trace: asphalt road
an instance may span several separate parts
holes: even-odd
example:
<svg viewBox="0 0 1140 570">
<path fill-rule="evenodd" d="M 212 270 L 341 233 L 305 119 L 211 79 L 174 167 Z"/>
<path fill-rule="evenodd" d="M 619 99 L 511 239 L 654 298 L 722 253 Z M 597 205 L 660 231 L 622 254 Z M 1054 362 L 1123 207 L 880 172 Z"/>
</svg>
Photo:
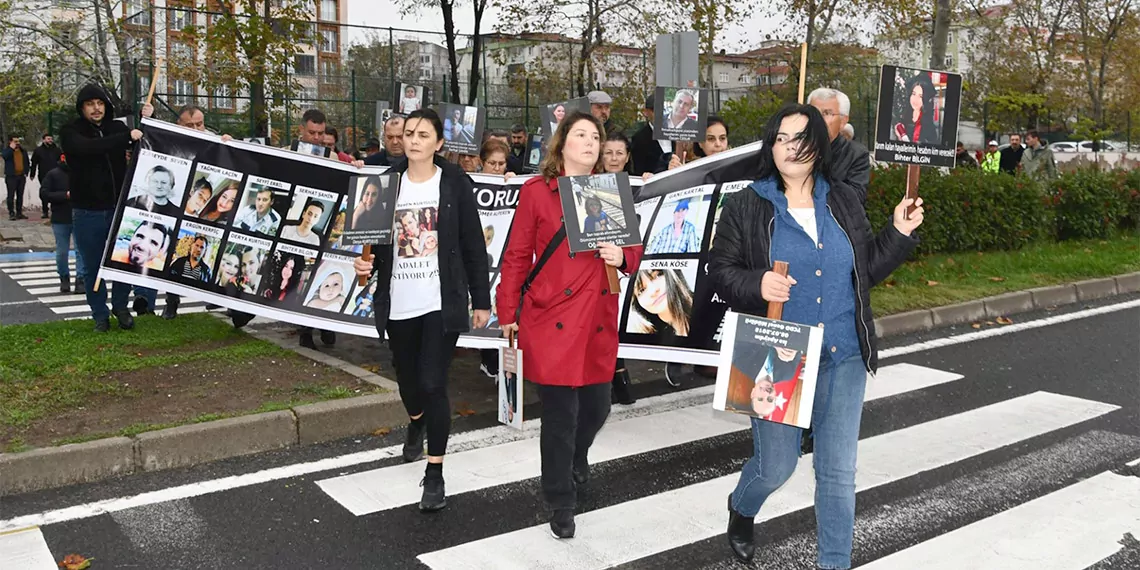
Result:
<svg viewBox="0 0 1140 570">
<path fill-rule="evenodd" d="M 403 465 L 396 457 L 400 434 L 347 441 L 0 499 L 0 568 L 14 568 L 15 537 L 57 561 L 72 551 L 97 559 L 98 568 L 490 568 L 736 568 L 724 540 L 725 497 L 751 447 L 745 422 L 708 410 L 709 387 L 643 398 L 632 410 L 618 407 L 591 453 L 593 476 L 580 503 L 577 539 L 559 542 L 548 536 L 539 492 L 536 432 L 513 433 L 483 416 L 458 420 L 446 469 L 450 507 L 434 516 L 416 512 L 422 464 Z M 944 340 L 959 335 L 984 336 L 966 327 L 885 341 L 880 373 L 871 383 L 860 435 L 855 565 L 875 569 L 939 568 L 1097 570 L 1140 568 L 1140 469 L 1127 465 L 1140 459 L 1140 310 L 1134 297 L 1101 303 L 1102 313 L 1089 316 L 1087 306 L 1019 317 L 1016 324 L 986 338 Z M 792 480 L 768 501 L 756 522 L 760 548 L 754 568 L 815 568 L 815 531 L 810 464 L 806 457 Z M 38 524 L 38 530 L 1 534 Z"/>
</svg>

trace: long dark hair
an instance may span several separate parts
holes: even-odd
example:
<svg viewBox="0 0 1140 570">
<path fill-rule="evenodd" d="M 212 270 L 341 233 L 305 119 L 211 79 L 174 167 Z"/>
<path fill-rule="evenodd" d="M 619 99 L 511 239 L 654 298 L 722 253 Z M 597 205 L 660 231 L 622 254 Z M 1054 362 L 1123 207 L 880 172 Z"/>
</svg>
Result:
<svg viewBox="0 0 1140 570">
<path fill-rule="evenodd" d="M 220 213 L 219 217 L 215 221 L 221 223 L 228 222 L 238 208 L 238 199 L 240 195 L 240 191 L 236 182 L 230 181 L 231 183 L 227 185 L 210 200 L 198 215 L 200 219 L 211 221 L 206 216 L 211 213 Z M 232 188 L 235 190 L 233 205 L 230 210 L 224 213 L 218 212 L 218 204 L 222 195 Z"/>
<path fill-rule="evenodd" d="M 812 174 L 830 179 L 831 163 L 832 159 L 829 135 L 825 121 L 820 113 L 814 106 L 801 104 L 789 103 L 776 112 L 769 120 L 765 127 L 764 136 L 759 158 L 759 179 L 775 177 L 779 189 L 784 190 L 784 182 L 776 165 L 772 150 L 782 121 L 789 116 L 802 115 L 807 117 L 808 123 L 803 132 L 798 135 L 801 141 L 800 161 L 813 163 Z"/>
<path fill-rule="evenodd" d="M 649 323 L 655 333 L 659 333 L 671 327 L 677 336 L 688 336 L 690 326 L 689 322 L 693 304 L 692 290 L 681 271 L 673 269 L 653 269 L 640 271 L 634 276 L 633 291 L 633 307 L 636 312 Z M 639 304 L 637 296 L 646 289 L 642 282 L 642 277 L 652 280 L 662 275 L 666 279 L 667 301 L 668 309 L 678 324 L 667 323 L 657 315 L 651 313 Z"/>
<path fill-rule="evenodd" d="M 902 118 L 908 137 L 912 135 L 914 130 L 913 113 L 909 103 L 910 95 L 916 85 L 922 88 L 922 108 L 920 118 L 921 129 L 920 138 L 929 143 L 940 143 L 940 135 L 934 122 L 934 99 L 936 91 L 932 81 L 928 73 L 922 72 L 906 81 L 904 93 L 907 101 Z M 916 143 L 922 141 L 910 141 Z"/>
<path fill-rule="evenodd" d="M 301 274 L 304 270 L 306 265 L 305 258 L 300 255 L 277 251 L 262 267 L 264 277 L 263 280 L 268 279 L 265 283 L 263 291 L 264 296 L 275 299 L 280 298 L 283 293 L 287 296 L 293 293 L 297 288 L 301 279 Z M 291 259 L 293 263 L 292 275 L 282 289 L 283 278 L 281 272 Z"/>
<path fill-rule="evenodd" d="M 444 130 L 442 121 L 439 115 L 434 109 L 426 108 L 422 108 L 408 114 L 404 121 L 405 128 L 410 128 L 410 122 L 419 119 L 425 120 L 432 125 L 437 135 L 437 141 L 444 138 Z"/>
</svg>

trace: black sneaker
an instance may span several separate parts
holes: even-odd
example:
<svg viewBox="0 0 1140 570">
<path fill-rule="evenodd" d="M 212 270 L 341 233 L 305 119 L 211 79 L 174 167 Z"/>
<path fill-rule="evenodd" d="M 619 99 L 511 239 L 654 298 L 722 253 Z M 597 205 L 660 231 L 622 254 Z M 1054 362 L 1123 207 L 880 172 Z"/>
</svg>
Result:
<svg viewBox="0 0 1140 570">
<path fill-rule="evenodd" d="M 422 480 L 420 486 L 424 488 L 421 500 L 419 504 L 419 510 L 423 513 L 428 513 L 440 511 L 447 506 L 447 502 L 445 492 L 445 484 L 442 474 L 426 474 Z"/>
<path fill-rule="evenodd" d="M 255 315 L 237 311 L 230 310 L 227 313 L 230 317 L 234 327 L 238 330 L 242 328 L 254 319 Z"/>
<path fill-rule="evenodd" d="M 309 349 L 316 350 L 317 348 L 313 339 L 312 335 L 311 330 L 305 331 L 304 330 L 299 333 L 299 342 L 300 346 Z"/>
<path fill-rule="evenodd" d="M 407 427 L 406 442 L 403 447 L 402 454 L 404 461 L 407 463 L 415 462 L 423 457 L 424 449 L 424 442 L 426 434 L 426 422 L 422 416 L 419 420 L 410 422 Z"/>
<path fill-rule="evenodd" d="M 74 283 L 74 292 L 77 294 L 85 294 L 85 290 L 84 279 L 80 278 L 77 278 Z"/>
<path fill-rule="evenodd" d="M 555 511 L 550 521 L 550 527 L 552 536 L 557 539 L 566 539 L 573 538 L 576 530 L 574 519 L 574 511 L 571 509 L 560 509 Z"/>
<path fill-rule="evenodd" d="M 666 363 L 665 376 L 668 383 L 675 388 L 681 386 L 681 379 L 684 369 L 682 364 L 672 363 Z"/>
<path fill-rule="evenodd" d="M 70 278 L 66 277 L 60 277 L 60 293 L 67 293 L 71 291 L 70 282 Z"/>
<path fill-rule="evenodd" d="M 168 302 L 161 315 L 164 320 L 174 320 L 177 316 L 177 307 L 173 306 Z"/>
<path fill-rule="evenodd" d="M 480 370 L 482 373 L 490 378 L 497 380 L 498 376 L 497 370 L 493 372 L 486 364 L 480 363 Z"/>
<path fill-rule="evenodd" d="M 142 297 L 136 297 L 133 302 L 133 309 L 138 316 L 153 314 L 153 311 L 148 300 Z"/>
<path fill-rule="evenodd" d="M 611 403 L 626 405 L 631 405 L 636 403 L 636 399 L 631 395 L 630 390 L 631 382 L 628 371 L 625 369 L 615 371 L 612 382 L 611 399 Z"/>
<path fill-rule="evenodd" d="M 337 337 L 335 331 L 330 331 L 320 330 L 320 336 L 321 342 L 327 346 L 331 346 L 335 345 Z"/>
<path fill-rule="evenodd" d="M 110 326 L 109 319 L 103 319 L 99 320 L 96 320 L 94 330 L 95 332 L 104 333 L 109 332 Z"/>
<path fill-rule="evenodd" d="M 121 309 L 113 310 L 112 313 L 118 321 L 119 328 L 123 330 L 131 330 L 134 326 L 134 319 L 131 315 L 129 309 Z"/>
</svg>

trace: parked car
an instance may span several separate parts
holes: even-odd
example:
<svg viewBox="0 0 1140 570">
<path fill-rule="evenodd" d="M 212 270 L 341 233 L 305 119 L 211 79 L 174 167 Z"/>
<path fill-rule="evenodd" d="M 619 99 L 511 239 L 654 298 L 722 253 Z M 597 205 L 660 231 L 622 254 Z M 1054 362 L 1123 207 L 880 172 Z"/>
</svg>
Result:
<svg viewBox="0 0 1140 570">
<path fill-rule="evenodd" d="M 1078 152 L 1078 143 L 1067 141 L 1059 141 L 1048 144 L 1048 147 L 1055 152 Z"/>
<path fill-rule="evenodd" d="M 1119 149 L 1114 145 L 1105 141 L 1100 141 L 1100 152 L 1115 152 L 1123 149 Z M 1087 140 L 1079 143 L 1078 146 L 1078 152 L 1093 152 L 1093 141 Z"/>
</svg>

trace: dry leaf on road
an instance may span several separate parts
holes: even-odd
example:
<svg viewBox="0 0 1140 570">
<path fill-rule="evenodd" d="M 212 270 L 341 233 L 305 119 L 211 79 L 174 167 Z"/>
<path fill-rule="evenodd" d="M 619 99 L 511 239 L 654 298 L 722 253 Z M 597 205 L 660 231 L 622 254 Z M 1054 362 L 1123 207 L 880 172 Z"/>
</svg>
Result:
<svg viewBox="0 0 1140 570">
<path fill-rule="evenodd" d="M 931 280 L 927 280 L 927 285 L 932 287 L 934 286 L 938 286 L 940 283 L 936 281 Z"/>
<path fill-rule="evenodd" d="M 1014 322 L 1010 319 L 1005 317 L 998 317 L 995 319 L 998 324 L 1004 325 L 1008 325 L 1013 323 Z"/>
<path fill-rule="evenodd" d="M 989 280 L 995 282 L 1002 282 L 1006 280 L 1004 277 L 990 277 Z"/>
<path fill-rule="evenodd" d="M 69 554 L 57 565 L 64 570 L 84 570 L 89 568 L 94 558 L 89 559 L 77 554 Z"/>
<path fill-rule="evenodd" d="M 382 427 L 371 432 L 371 435 L 375 437 L 379 437 L 387 435 L 391 432 L 391 429 L 387 427 Z"/>
</svg>

